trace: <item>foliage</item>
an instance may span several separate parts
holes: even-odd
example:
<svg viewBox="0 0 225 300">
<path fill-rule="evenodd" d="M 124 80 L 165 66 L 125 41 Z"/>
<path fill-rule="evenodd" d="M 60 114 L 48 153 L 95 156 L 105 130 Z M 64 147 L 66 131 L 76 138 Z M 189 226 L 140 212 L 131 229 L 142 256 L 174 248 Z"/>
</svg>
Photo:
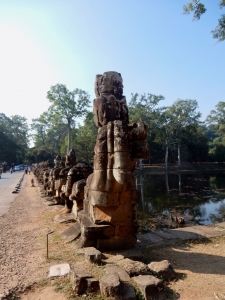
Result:
<svg viewBox="0 0 225 300">
<path fill-rule="evenodd" d="M 8 163 L 10 165 L 14 162 L 16 161 L 16 154 L 20 149 L 18 145 L 10 138 L 4 133 L 1 130 L 0 133 L 0 143 L 1 147 L 0 156 L 0 163 L 4 162 L 4 161 Z"/>
<path fill-rule="evenodd" d="M 53 152 L 52 149 L 45 145 L 44 146 L 34 147 L 29 149 L 26 153 L 26 161 L 29 163 L 37 163 L 48 160 L 52 163 L 53 163 L 53 160 L 54 156 L 58 153 Z"/>
<path fill-rule="evenodd" d="M 183 5 L 183 13 L 186 14 L 190 14 L 192 11 L 193 13 L 193 20 L 199 20 L 201 17 L 207 10 L 204 4 L 198 0 L 192 0 L 192 2 L 190 2 L 185 5 Z M 213 35 L 213 38 L 218 39 L 216 40 L 221 41 L 225 40 L 225 14 L 223 14 L 222 13 L 221 18 L 218 19 L 218 24 L 215 29 L 211 31 Z M 220 8 L 223 8 L 225 5 L 225 0 L 221 0 L 219 4 Z"/>
<path fill-rule="evenodd" d="M 17 115 L 9 117 L 2 113 L 0 113 L 0 126 L 1 138 L 0 136 L 1 141 L 0 145 L 1 145 L 0 159 L 5 161 L 9 164 L 14 163 L 18 163 L 24 159 L 25 153 L 28 147 L 29 143 L 29 127 L 27 123 L 27 118 L 23 117 Z"/>
<path fill-rule="evenodd" d="M 47 93 L 47 98 L 52 104 L 49 109 L 51 115 L 53 119 L 53 124 L 59 124 L 59 123 L 67 125 L 68 135 L 68 142 L 67 153 L 70 149 L 70 135 L 72 126 L 76 127 L 76 119 L 84 116 L 87 112 L 87 108 L 89 105 L 89 95 L 84 91 L 80 89 L 76 89 L 70 92 L 65 85 L 61 84 L 56 84 L 55 86 L 51 86 L 50 90 Z"/>
<path fill-rule="evenodd" d="M 72 140 L 71 144 L 74 149 L 76 150 L 77 160 L 80 161 L 85 161 L 89 163 L 93 163 L 94 152 L 94 148 L 96 141 L 97 134 L 98 128 L 95 126 L 93 118 L 93 113 L 89 111 L 84 122 L 84 125 L 78 128 L 76 137 Z"/>
<path fill-rule="evenodd" d="M 132 96 L 130 101 L 128 105 L 129 110 L 130 122 L 136 122 L 140 121 L 145 122 L 148 126 L 148 135 L 147 142 L 148 142 L 151 155 L 151 159 L 150 162 L 154 161 L 154 160 L 158 159 L 158 145 L 154 141 L 155 136 L 158 129 L 160 125 L 159 126 L 161 112 L 164 110 L 164 107 L 158 107 L 159 102 L 165 99 L 164 96 L 151 94 L 150 93 L 141 95 L 136 93 L 131 95 Z"/>
</svg>

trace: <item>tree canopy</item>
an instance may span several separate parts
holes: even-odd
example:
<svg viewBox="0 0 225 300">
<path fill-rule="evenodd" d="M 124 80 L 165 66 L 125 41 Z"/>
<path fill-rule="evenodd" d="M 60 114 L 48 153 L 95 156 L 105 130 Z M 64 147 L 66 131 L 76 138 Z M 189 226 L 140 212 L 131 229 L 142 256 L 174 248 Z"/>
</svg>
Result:
<svg viewBox="0 0 225 300">
<path fill-rule="evenodd" d="M 49 109 L 51 113 L 53 119 L 55 123 L 63 123 L 67 125 L 68 135 L 68 142 L 67 153 L 69 153 L 70 147 L 70 139 L 71 129 L 72 125 L 76 126 L 76 118 L 79 118 L 83 116 L 87 113 L 87 108 L 90 102 L 88 93 L 80 89 L 76 89 L 70 92 L 65 85 L 61 84 L 56 84 L 55 86 L 51 86 L 50 90 L 47 93 L 47 98 L 52 104 Z"/>
<path fill-rule="evenodd" d="M 201 17 L 207 10 L 204 4 L 199 0 L 191 0 L 193 1 L 189 2 L 185 5 L 183 5 L 183 12 L 184 14 L 188 14 L 193 13 L 193 20 L 199 20 Z M 225 40 L 225 14 L 222 14 L 220 18 L 218 20 L 218 24 L 215 28 L 215 29 L 211 31 L 213 35 L 213 38 L 218 39 L 216 40 L 221 41 Z M 221 9 L 224 7 L 225 7 L 225 0 L 221 0 L 219 4 L 219 5 Z"/>
</svg>

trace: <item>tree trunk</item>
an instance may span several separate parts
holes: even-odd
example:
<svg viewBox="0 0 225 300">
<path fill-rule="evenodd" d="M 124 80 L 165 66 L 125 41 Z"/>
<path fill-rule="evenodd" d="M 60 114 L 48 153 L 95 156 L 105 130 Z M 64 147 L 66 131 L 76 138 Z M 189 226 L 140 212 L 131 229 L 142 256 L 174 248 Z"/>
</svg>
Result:
<svg viewBox="0 0 225 300">
<path fill-rule="evenodd" d="M 178 143 L 178 167 L 182 166 L 181 165 L 180 151 L 180 143 Z"/>
<path fill-rule="evenodd" d="M 178 173 L 179 183 L 179 193 L 181 193 L 182 192 L 181 185 L 182 184 L 181 179 L 181 175 L 182 174 Z"/>
<path fill-rule="evenodd" d="M 141 196 L 142 208 L 144 212 L 145 206 L 144 196 L 143 185 L 143 180 L 142 173 L 140 173 L 139 178 L 140 185 L 141 189 L 140 188 L 141 192 Z"/>
<path fill-rule="evenodd" d="M 166 172 L 165 176 L 166 186 L 168 196 L 170 196 L 169 185 L 168 177 L 168 173 Z"/>
<path fill-rule="evenodd" d="M 166 147 L 165 160 L 165 169 L 167 172 L 168 168 L 168 144 L 166 140 Z"/>
<path fill-rule="evenodd" d="M 139 170 L 142 171 L 142 159 L 140 159 L 139 162 Z"/>
<path fill-rule="evenodd" d="M 68 141 L 67 150 L 67 154 L 69 154 L 70 148 L 70 137 L 71 139 L 70 134 L 71 132 L 70 123 L 68 123 Z"/>
</svg>

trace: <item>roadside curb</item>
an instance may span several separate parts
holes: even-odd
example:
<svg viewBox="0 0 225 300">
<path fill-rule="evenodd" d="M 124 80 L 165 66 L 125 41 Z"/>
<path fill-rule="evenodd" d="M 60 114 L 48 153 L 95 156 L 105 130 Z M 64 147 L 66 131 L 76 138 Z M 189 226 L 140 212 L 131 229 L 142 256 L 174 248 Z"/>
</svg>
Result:
<svg viewBox="0 0 225 300">
<path fill-rule="evenodd" d="M 13 193 L 19 193 L 21 186 L 22 182 L 24 178 L 25 173 L 24 172 L 20 180 L 19 181 L 19 182 L 16 186 L 12 192 Z"/>
</svg>

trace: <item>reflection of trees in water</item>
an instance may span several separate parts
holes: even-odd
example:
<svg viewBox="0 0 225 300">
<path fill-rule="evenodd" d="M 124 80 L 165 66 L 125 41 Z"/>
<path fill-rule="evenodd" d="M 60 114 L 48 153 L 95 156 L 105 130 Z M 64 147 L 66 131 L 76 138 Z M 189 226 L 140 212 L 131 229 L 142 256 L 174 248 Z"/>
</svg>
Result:
<svg viewBox="0 0 225 300">
<path fill-rule="evenodd" d="M 210 203 L 215 197 L 215 202 L 223 200 L 225 196 L 221 191 L 225 189 L 225 174 L 212 176 L 213 175 L 196 173 L 190 174 L 169 174 L 159 175 L 144 173 L 136 175 L 136 183 L 141 196 L 141 200 L 139 204 L 139 210 L 141 213 L 158 216 L 173 214 L 178 214 L 188 216 L 195 219 L 198 224 L 204 224 L 206 221 L 207 212 L 203 204 Z M 214 191 L 215 187 L 219 187 L 220 191 Z M 225 217 L 225 211 L 224 213 L 224 219 Z"/>
<path fill-rule="evenodd" d="M 218 211 L 221 215 L 225 217 L 225 203 L 224 202 L 220 204 Z"/>
<path fill-rule="evenodd" d="M 206 220 L 206 217 L 207 213 L 206 208 L 201 206 L 197 206 L 193 208 L 193 216 L 197 224 L 201 225 L 202 223 L 203 225 Z"/>
</svg>

